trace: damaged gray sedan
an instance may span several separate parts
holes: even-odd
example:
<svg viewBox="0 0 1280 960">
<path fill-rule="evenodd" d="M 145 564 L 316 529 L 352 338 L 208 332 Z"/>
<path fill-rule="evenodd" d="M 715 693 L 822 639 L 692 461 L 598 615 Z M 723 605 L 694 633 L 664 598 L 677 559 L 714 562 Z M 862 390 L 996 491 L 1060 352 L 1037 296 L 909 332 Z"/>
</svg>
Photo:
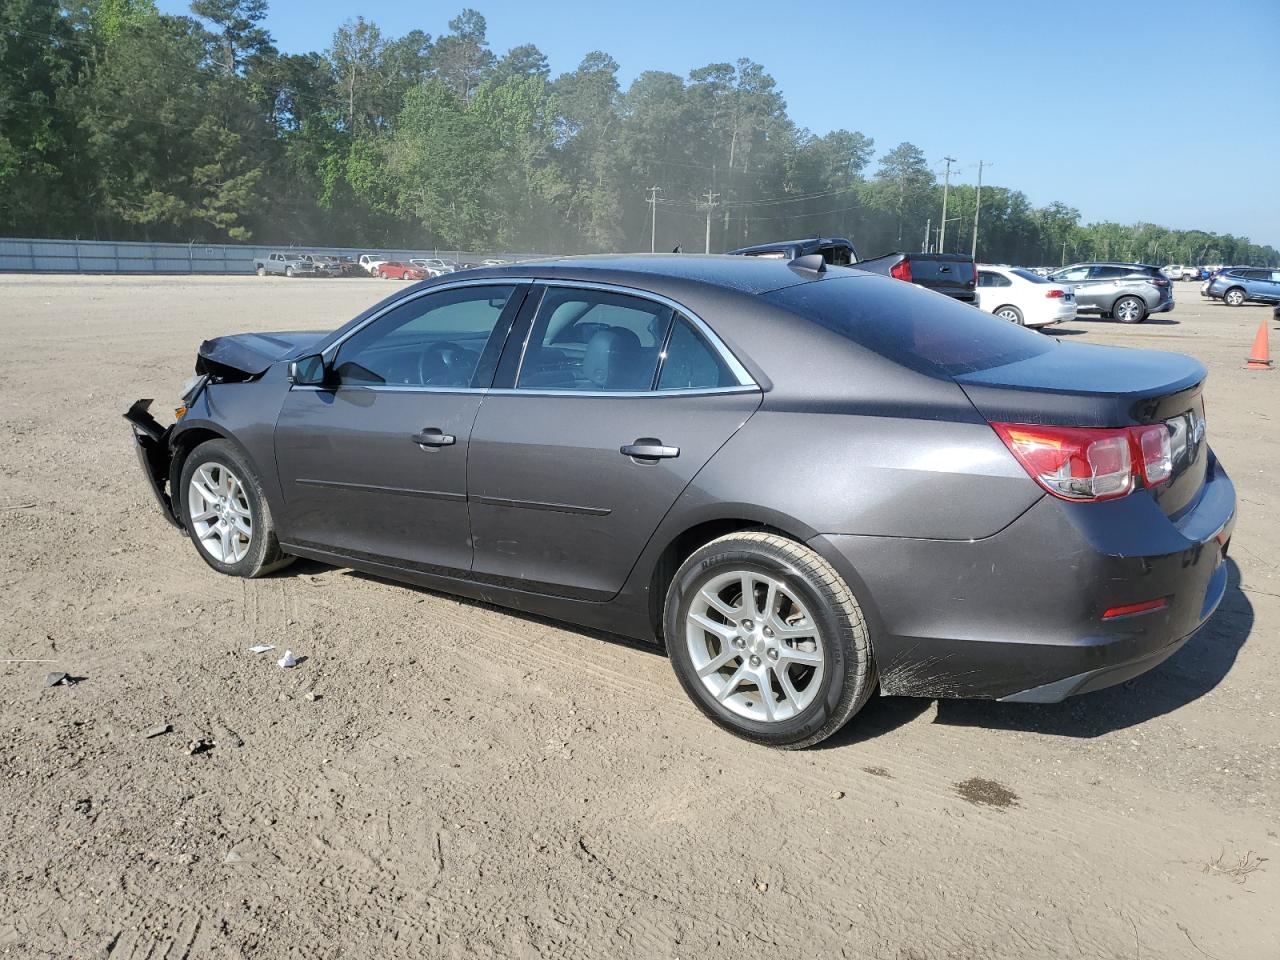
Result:
<svg viewBox="0 0 1280 960">
<path fill-rule="evenodd" d="M 1120 682 L 1163 662 L 1202 626 L 1223 596 L 1236 493 L 1206 441 L 1201 364 L 1180 355 L 1057 342 L 908 284 L 803 258 L 789 263 L 733 257 L 614 256 L 496 266 L 432 279 L 398 292 L 331 333 L 243 334 L 205 342 L 173 425 L 161 426 L 142 399 L 127 412 L 147 480 L 167 520 L 185 532 L 210 568 L 231 576 L 258 577 L 300 556 L 664 645 L 682 686 L 709 718 L 740 736 L 782 748 L 812 745 L 835 733 L 874 693 L 1048 702 Z"/>
</svg>

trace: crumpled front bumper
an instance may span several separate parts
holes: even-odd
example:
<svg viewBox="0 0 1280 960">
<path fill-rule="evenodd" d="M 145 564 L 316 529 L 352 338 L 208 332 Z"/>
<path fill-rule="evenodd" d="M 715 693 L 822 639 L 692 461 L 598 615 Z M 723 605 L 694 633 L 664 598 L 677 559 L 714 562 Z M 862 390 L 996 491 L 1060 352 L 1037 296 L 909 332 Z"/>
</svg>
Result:
<svg viewBox="0 0 1280 960">
<path fill-rule="evenodd" d="M 124 415 L 132 427 L 135 443 L 135 451 L 145 477 L 166 519 L 177 528 L 182 529 L 176 517 L 171 497 L 167 491 L 172 456 L 169 445 L 169 436 L 173 427 L 162 427 L 149 412 L 153 399 L 140 399 L 134 403 Z"/>
</svg>

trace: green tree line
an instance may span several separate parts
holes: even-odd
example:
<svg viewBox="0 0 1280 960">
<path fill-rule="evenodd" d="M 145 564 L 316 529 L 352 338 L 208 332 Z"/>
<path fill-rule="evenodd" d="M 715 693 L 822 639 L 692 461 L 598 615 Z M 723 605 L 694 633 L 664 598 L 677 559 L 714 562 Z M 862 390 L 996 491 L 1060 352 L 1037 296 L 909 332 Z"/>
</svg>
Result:
<svg viewBox="0 0 1280 960">
<path fill-rule="evenodd" d="M 880 152 L 869 134 L 841 129 L 818 136 L 790 120 L 783 96 L 764 67 L 747 59 L 698 67 L 686 76 L 647 70 L 623 88 L 617 62 L 605 52 L 592 52 L 572 71 L 553 77 L 546 56 L 531 42 L 498 54 L 488 44 L 484 16 L 464 9 L 439 37 L 417 30 L 393 38 L 362 16 L 338 26 L 326 51 L 281 54 L 265 27 L 267 0 L 193 0 L 190 17 L 159 14 L 150 0 L 5 0 L 0 7 L 0 235 L 458 248 L 552 253 L 649 249 L 723 250 L 750 243 L 815 234 L 850 236 L 864 256 L 937 243 L 943 195 L 935 165 L 910 142 Z M 1145 224 L 1083 223 L 1077 210 L 1059 201 L 1037 208 L 1017 189 L 985 184 L 981 192 L 979 257 L 987 260 L 1042 264 L 1084 259 L 1276 264 L 1280 253 L 1240 237 Z M 945 250 L 968 252 L 976 202 L 974 186 L 951 186 Z"/>
</svg>

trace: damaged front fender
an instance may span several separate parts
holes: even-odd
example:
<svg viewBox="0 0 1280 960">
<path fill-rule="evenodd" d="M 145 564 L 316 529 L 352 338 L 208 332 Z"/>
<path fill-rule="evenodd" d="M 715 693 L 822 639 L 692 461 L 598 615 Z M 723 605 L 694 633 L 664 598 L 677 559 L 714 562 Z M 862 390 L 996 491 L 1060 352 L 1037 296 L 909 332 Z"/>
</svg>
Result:
<svg viewBox="0 0 1280 960">
<path fill-rule="evenodd" d="M 133 430 L 136 454 L 153 493 L 167 520 L 176 527 L 182 529 L 176 517 L 171 496 L 167 491 L 172 456 L 170 442 L 173 426 L 162 427 L 149 412 L 153 399 L 138 399 L 123 416 L 130 424 Z"/>
</svg>

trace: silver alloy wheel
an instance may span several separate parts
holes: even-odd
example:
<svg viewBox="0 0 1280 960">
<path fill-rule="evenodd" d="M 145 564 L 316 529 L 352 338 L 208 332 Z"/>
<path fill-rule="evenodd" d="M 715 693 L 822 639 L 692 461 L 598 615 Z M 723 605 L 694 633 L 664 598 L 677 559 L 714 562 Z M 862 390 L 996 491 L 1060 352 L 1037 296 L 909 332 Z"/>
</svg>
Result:
<svg viewBox="0 0 1280 960">
<path fill-rule="evenodd" d="M 798 597 L 783 581 L 760 572 L 738 570 L 722 573 L 705 584 L 693 598 L 686 619 L 686 642 L 696 674 L 713 697 L 730 711 L 745 718 L 763 722 L 779 722 L 796 716 L 813 702 L 821 689 L 825 665 L 823 641 L 813 618 Z"/>
<path fill-rule="evenodd" d="M 214 560 L 228 564 L 237 563 L 245 557 L 252 543 L 253 520 L 244 485 L 236 475 L 219 461 L 209 461 L 197 467 L 190 481 L 188 503 L 189 521 L 193 526 L 199 546 Z"/>
<path fill-rule="evenodd" d="M 1123 322 L 1134 322 L 1141 316 L 1142 308 L 1139 302 L 1136 298 L 1128 297 L 1124 297 L 1113 310 L 1115 318 Z"/>
<path fill-rule="evenodd" d="M 1229 306 L 1240 306 L 1244 300 L 1244 295 L 1242 291 L 1238 289 L 1231 289 L 1226 295 L 1225 299 Z"/>
<path fill-rule="evenodd" d="M 1007 321 L 1015 323 L 1021 323 L 1021 318 L 1016 310 L 1011 307 L 1004 307 L 997 311 L 996 316 Z"/>
</svg>

